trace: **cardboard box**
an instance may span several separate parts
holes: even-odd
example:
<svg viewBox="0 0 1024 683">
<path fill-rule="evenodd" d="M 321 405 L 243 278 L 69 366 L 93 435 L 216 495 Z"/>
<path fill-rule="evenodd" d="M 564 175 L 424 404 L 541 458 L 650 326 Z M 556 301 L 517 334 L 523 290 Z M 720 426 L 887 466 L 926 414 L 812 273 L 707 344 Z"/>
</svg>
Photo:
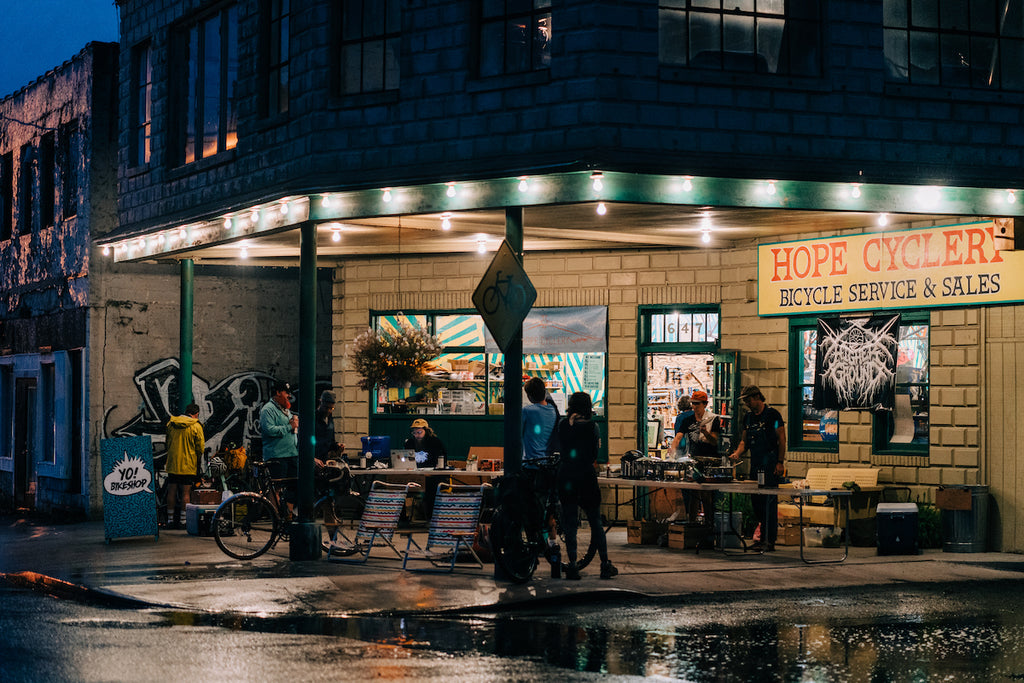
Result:
<svg viewBox="0 0 1024 683">
<path fill-rule="evenodd" d="M 212 489 L 199 489 L 193 488 L 191 491 L 190 502 L 195 505 L 219 505 L 222 499 L 222 492 Z"/>
<path fill-rule="evenodd" d="M 693 549 L 702 545 L 706 545 L 712 532 L 711 528 L 706 525 L 686 524 L 673 524 L 668 527 L 668 547 L 674 549 Z"/>
<path fill-rule="evenodd" d="M 652 545 L 656 544 L 659 537 L 667 531 L 668 527 L 667 523 L 630 520 L 627 524 L 627 541 L 629 544 L 646 545 Z"/>
<path fill-rule="evenodd" d="M 186 504 L 186 530 L 189 535 L 204 536 L 208 536 L 212 535 L 211 526 L 212 517 L 220 505 L 208 505 Z"/>
<path fill-rule="evenodd" d="M 945 488 L 941 487 L 937 489 L 935 499 L 937 508 L 945 510 L 955 510 L 968 511 L 972 509 L 972 494 L 970 489 L 961 487 L 953 488 Z"/>
<path fill-rule="evenodd" d="M 802 527 L 795 524 L 779 524 L 776 542 L 777 545 L 796 546 L 800 545 L 800 538 L 802 531 Z"/>
</svg>

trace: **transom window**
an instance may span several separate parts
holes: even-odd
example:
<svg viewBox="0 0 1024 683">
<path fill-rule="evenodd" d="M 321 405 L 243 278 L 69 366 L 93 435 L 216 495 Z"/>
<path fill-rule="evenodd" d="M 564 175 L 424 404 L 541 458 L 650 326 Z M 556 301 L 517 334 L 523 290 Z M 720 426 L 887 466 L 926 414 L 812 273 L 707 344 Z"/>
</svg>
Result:
<svg viewBox="0 0 1024 683">
<path fill-rule="evenodd" d="M 484 77 L 549 69 L 551 57 L 551 0 L 483 0 L 480 17 L 480 76 Z"/>
<path fill-rule="evenodd" d="M 371 93 L 398 89 L 400 78 L 401 4 L 399 0 L 340 0 L 340 90 L 342 94 Z"/>
<path fill-rule="evenodd" d="M 884 50 L 888 78 L 893 81 L 917 84 L 994 89 L 1024 90 L 1024 9 L 1022 3 L 1008 0 L 883 0 Z"/>
<path fill-rule="evenodd" d="M 820 72 L 821 51 L 820 0 L 659 0 L 659 56 L 662 64 L 719 70 L 806 76 L 818 76 Z"/>
</svg>

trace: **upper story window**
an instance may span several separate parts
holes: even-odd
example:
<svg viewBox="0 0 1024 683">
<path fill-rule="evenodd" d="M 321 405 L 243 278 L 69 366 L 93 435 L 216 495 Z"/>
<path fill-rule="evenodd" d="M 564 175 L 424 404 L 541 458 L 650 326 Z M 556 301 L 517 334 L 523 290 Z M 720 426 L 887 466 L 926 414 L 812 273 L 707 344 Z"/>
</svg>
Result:
<svg viewBox="0 0 1024 683">
<path fill-rule="evenodd" d="M 400 0 L 341 0 L 339 10 L 339 89 L 342 94 L 352 94 L 378 92 L 398 89 L 400 77 L 399 61 L 401 36 L 401 25 Z"/>
<path fill-rule="evenodd" d="M 549 68 L 551 59 L 551 0 L 483 0 L 480 17 L 480 77 L 540 70 Z"/>
<path fill-rule="evenodd" d="M 82 163 L 80 144 L 80 136 L 77 119 L 63 124 L 60 128 L 61 157 L 60 161 L 61 171 L 61 190 L 62 214 L 65 219 L 77 215 L 79 188 L 79 169 Z"/>
<path fill-rule="evenodd" d="M 33 219 L 33 160 L 35 153 L 30 144 L 26 144 L 21 147 L 18 198 L 19 209 L 18 218 L 18 228 L 19 234 L 28 234 L 32 231 Z"/>
<path fill-rule="evenodd" d="M 13 207 L 13 155 L 10 151 L 0 156 L 0 240 L 8 240 L 12 237 L 14 208 Z"/>
<path fill-rule="evenodd" d="M 290 4 L 289 0 L 263 0 L 263 50 L 265 89 L 265 115 L 284 114 L 289 109 L 290 89 Z"/>
<path fill-rule="evenodd" d="M 132 136 L 129 142 L 130 166 L 140 166 L 149 163 L 151 154 L 152 103 L 152 49 L 149 43 L 136 46 L 132 51 L 131 76 L 131 120 Z"/>
<path fill-rule="evenodd" d="M 40 224 L 41 228 L 53 227 L 54 221 L 56 199 L 55 186 L 55 138 L 53 132 L 46 132 L 41 138 L 39 150 L 39 190 Z"/>
<path fill-rule="evenodd" d="M 1021 3 L 1000 0 L 883 0 L 884 52 L 888 78 L 893 81 L 916 84 L 1015 90 L 1024 90 L 1024 8 Z"/>
<path fill-rule="evenodd" d="M 232 5 L 220 9 L 190 25 L 182 27 L 176 34 L 174 68 L 173 73 L 177 74 L 176 91 L 179 95 L 172 99 L 177 131 L 177 162 L 188 164 L 235 147 L 237 143 L 237 113 L 236 90 L 238 70 L 238 50 L 237 9 Z"/>
<path fill-rule="evenodd" d="M 821 46 L 821 3 L 817 0 L 659 0 L 659 57 L 662 64 L 720 70 L 800 76 L 820 76 Z"/>
</svg>

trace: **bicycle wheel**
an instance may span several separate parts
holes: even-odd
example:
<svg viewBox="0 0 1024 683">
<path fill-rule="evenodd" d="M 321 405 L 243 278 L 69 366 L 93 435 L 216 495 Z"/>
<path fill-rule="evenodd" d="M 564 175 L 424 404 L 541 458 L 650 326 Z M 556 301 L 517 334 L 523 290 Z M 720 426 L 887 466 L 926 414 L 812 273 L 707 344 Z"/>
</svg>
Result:
<svg viewBox="0 0 1024 683">
<path fill-rule="evenodd" d="M 491 549 L 495 562 L 509 579 L 516 583 L 525 583 L 531 578 L 538 564 L 536 544 L 531 541 L 528 534 L 521 521 L 514 519 L 499 509 L 493 517 L 490 535 Z"/>
<path fill-rule="evenodd" d="M 321 526 L 321 545 L 324 552 L 328 550 L 340 527 L 357 521 L 361 518 L 365 503 L 361 497 L 352 495 L 340 495 L 338 496 L 325 496 L 316 503 L 314 509 L 314 520 Z"/>
<path fill-rule="evenodd" d="M 276 509 L 266 498 L 254 493 L 241 493 L 233 496 L 221 504 L 215 513 L 211 524 L 215 541 L 220 549 L 228 555 L 237 559 L 253 559 L 263 554 L 275 544 L 281 533 L 281 523 Z"/>
</svg>

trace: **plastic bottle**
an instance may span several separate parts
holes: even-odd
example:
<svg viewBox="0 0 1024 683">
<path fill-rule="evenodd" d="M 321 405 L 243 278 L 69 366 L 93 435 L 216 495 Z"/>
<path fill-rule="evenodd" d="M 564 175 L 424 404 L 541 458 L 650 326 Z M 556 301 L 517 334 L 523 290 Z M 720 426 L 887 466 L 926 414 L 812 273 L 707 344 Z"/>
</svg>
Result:
<svg viewBox="0 0 1024 683">
<path fill-rule="evenodd" d="M 367 464 L 367 460 L 370 455 L 368 452 L 360 453 L 359 462 L 359 469 L 365 469 Z"/>
<path fill-rule="evenodd" d="M 444 454 L 439 454 L 437 462 L 437 469 L 444 470 L 446 467 L 445 458 Z"/>
<path fill-rule="evenodd" d="M 759 468 L 757 472 L 757 482 L 758 488 L 765 488 L 765 471 L 763 468 Z"/>
</svg>

